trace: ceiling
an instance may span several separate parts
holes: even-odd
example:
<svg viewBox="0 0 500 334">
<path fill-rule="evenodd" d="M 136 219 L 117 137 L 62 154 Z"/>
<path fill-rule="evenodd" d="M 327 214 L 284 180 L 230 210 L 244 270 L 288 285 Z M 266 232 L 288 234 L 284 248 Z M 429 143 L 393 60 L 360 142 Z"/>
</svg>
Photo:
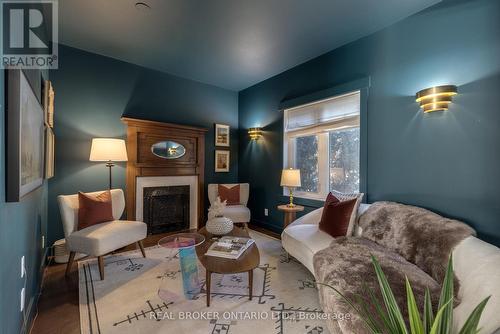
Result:
<svg viewBox="0 0 500 334">
<path fill-rule="evenodd" d="M 202 82 L 237 91 L 248 87 L 335 48 L 381 29 L 440 1 L 438 0 L 107 0 L 65 0 L 59 2 L 60 42 L 66 45 Z M 138 10 L 135 4 L 139 1 L 147 3 L 151 9 Z"/>
</svg>

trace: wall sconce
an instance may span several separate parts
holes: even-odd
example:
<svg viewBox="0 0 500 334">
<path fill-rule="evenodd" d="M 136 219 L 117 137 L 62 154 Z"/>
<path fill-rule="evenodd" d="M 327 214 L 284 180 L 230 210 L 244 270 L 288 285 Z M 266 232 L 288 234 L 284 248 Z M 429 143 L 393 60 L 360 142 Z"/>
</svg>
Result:
<svg viewBox="0 0 500 334">
<path fill-rule="evenodd" d="M 250 137 L 251 140 L 258 140 L 262 135 L 262 128 L 258 127 L 248 128 L 248 133 Z"/>
<path fill-rule="evenodd" d="M 448 107 L 452 100 L 452 96 L 457 95 L 457 86 L 453 85 L 444 85 L 430 88 L 424 89 L 416 93 L 416 102 L 420 103 L 420 107 L 422 108 L 425 113 L 436 111 L 441 111 L 448 110 Z"/>
</svg>

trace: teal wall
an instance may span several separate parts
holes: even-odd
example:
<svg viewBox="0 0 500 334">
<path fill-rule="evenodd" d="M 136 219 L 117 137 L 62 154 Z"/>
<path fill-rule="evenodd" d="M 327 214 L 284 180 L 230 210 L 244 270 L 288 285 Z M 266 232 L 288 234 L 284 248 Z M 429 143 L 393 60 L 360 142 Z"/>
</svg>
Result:
<svg viewBox="0 0 500 334">
<path fill-rule="evenodd" d="M 47 221 L 47 188 L 46 181 L 43 186 L 28 194 L 17 203 L 5 203 L 5 165 L 6 161 L 5 150 L 5 71 L 0 69 L 0 253 L 2 257 L 0 265 L 0 333 L 10 334 L 20 332 L 22 328 L 28 328 L 33 316 L 40 288 L 44 252 L 41 243 L 41 235 L 45 234 Z M 23 286 L 26 287 L 25 312 L 20 312 L 20 292 Z M 21 279 L 21 256 L 26 258 L 27 276 Z"/>
<path fill-rule="evenodd" d="M 56 94 L 55 106 L 56 166 L 55 177 L 49 181 L 49 243 L 64 237 L 56 199 L 57 195 L 75 193 L 79 191 L 94 191 L 107 188 L 108 182 L 108 172 L 103 163 L 88 162 L 92 137 L 125 137 L 125 125 L 119 120 L 122 116 L 204 127 L 208 128 L 205 148 L 206 156 L 205 183 L 220 182 L 236 182 L 238 177 L 238 93 L 170 75 L 106 57 L 61 45 L 59 51 L 59 69 L 50 72 Z M 231 125 L 231 166 L 230 173 L 214 173 L 214 123 L 222 123 Z M 125 189 L 125 162 L 113 168 L 113 186 Z"/>
<path fill-rule="evenodd" d="M 446 1 L 383 30 L 337 49 L 240 92 L 239 97 L 239 128 L 244 129 L 255 126 L 264 126 L 264 137 L 258 142 L 251 143 L 242 131 L 239 156 L 239 179 L 251 183 L 251 192 L 260 196 L 251 196 L 250 206 L 256 223 L 277 231 L 281 230 L 283 216 L 275 208 L 277 204 L 285 202 L 279 182 L 282 159 L 282 114 L 278 109 L 280 102 L 368 76 L 371 80 L 367 108 L 367 201 L 391 200 L 425 207 L 448 216 L 463 220 L 475 228 L 483 239 L 500 245 L 500 152 L 497 147 L 500 142 L 500 2 L 495 0 L 472 1 Z M 446 83 L 458 85 L 459 93 L 454 99 L 450 111 L 423 115 L 413 97 L 421 89 Z M 264 208 L 270 208 L 270 217 L 264 217 Z"/>
</svg>

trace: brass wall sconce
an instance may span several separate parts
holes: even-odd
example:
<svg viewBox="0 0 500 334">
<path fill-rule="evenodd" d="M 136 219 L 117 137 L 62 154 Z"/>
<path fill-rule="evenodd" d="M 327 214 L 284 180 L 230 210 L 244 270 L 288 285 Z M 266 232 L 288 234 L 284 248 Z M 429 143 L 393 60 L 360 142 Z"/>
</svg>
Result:
<svg viewBox="0 0 500 334">
<path fill-rule="evenodd" d="M 258 127 L 248 128 L 248 133 L 250 137 L 251 140 L 258 140 L 262 135 L 262 128 Z"/>
<path fill-rule="evenodd" d="M 452 100 L 452 96 L 457 95 L 457 86 L 453 85 L 445 85 L 424 89 L 416 93 L 416 102 L 420 103 L 420 107 L 423 109 L 424 113 L 427 113 L 435 111 L 441 111 L 448 110 L 449 105 Z"/>
</svg>

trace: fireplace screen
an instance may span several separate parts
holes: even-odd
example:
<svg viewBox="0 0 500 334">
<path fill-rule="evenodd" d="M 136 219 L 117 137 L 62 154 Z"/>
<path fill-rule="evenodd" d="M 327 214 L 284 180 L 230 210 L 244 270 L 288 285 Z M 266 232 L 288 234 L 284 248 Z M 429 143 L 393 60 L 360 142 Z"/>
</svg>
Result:
<svg viewBox="0 0 500 334">
<path fill-rule="evenodd" d="M 143 191 L 143 218 L 148 227 L 148 234 L 154 234 L 167 232 L 178 231 L 189 229 L 189 223 L 190 219 L 189 214 L 189 186 L 163 186 L 159 187 L 145 187 Z"/>
</svg>

